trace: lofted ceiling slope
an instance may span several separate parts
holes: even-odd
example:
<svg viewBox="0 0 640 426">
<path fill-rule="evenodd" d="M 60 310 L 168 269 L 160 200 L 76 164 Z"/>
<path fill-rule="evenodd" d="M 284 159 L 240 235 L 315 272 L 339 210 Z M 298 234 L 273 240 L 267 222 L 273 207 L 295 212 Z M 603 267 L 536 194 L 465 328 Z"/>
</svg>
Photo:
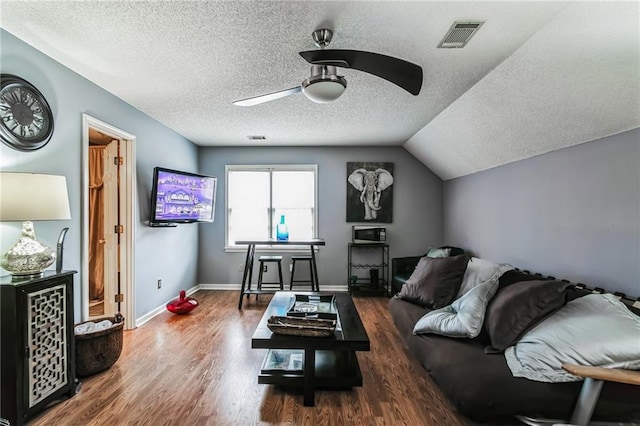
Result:
<svg viewBox="0 0 640 426">
<path fill-rule="evenodd" d="M 2 0 L 0 23 L 1 27 L 201 146 L 306 145 L 402 145 L 443 179 L 453 178 L 640 126 L 639 87 L 638 2 L 386 2 L 174 1 L 170 2 L 144 1 L 27 2 Z M 233 101 L 298 86 L 309 74 L 310 67 L 297 52 L 315 49 L 310 32 L 325 27 L 335 31 L 330 48 L 366 50 L 404 59 L 424 67 L 423 91 L 416 97 L 378 77 L 350 69 L 339 69 L 349 83 L 344 95 L 331 104 L 315 104 L 299 94 L 250 107 L 232 106 Z M 454 21 L 477 20 L 486 22 L 463 50 L 435 48 Z M 249 141 L 248 135 L 265 135 L 266 141 Z"/>
<path fill-rule="evenodd" d="M 508 163 L 640 127 L 640 50 L 639 3 L 614 3 L 577 3 L 566 8 L 522 45 L 510 56 L 415 134 L 404 147 L 444 180 L 462 176 Z"/>
</svg>

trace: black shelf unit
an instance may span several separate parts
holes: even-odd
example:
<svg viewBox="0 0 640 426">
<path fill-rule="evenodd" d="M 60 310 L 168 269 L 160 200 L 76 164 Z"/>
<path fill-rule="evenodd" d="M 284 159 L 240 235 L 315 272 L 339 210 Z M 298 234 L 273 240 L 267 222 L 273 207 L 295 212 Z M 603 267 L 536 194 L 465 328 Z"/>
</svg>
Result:
<svg viewBox="0 0 640 426">
<path fill-rule="evenodd" d="M 389 245 L 385 243 L 348 243 L 348 273 L 347 278 L 349 293 L 356 292 L 366 294 L 386 296 L 390 295 L 389 266 Z M 354 261 L 354 252 L 359 250 L 372 251 L 379 251 L 379 258 L 371 263 L 360 263 Z M 369 275 L 368 271 L 372 269 L 378 269 L 378 278 L 377 282 L 372 282 L 370 277 L 363 276 L 363 274 L 357 274 L 361 270 L 367 270 L 367 275 Z M 358 276 L 357 281 L 352 281 L 352 276 Z"/>
</svg>

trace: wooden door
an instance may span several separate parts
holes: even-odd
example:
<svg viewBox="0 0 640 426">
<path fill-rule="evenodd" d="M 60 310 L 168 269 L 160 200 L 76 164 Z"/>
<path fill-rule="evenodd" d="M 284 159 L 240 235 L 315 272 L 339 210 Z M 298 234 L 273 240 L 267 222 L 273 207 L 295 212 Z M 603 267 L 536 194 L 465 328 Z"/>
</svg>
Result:
<svg viewBox="0 0 640 426">
<path fill-rule="evenodd" d="M 104 190 L 104 233 L 105 237 L 104 260 L 104 316 L 112 316 L 119 311 L 119 306 L 115 299 L 118 293 L 119 279 L 119 228 L 120 224 L 119 203 L 119 185 L 120 163 L 117 159 L 119 158 L 119 140 L 113 140 L 104 151 L 105 158 L 104 159 L 105 163 L 103 180 Z"/>
</svg>

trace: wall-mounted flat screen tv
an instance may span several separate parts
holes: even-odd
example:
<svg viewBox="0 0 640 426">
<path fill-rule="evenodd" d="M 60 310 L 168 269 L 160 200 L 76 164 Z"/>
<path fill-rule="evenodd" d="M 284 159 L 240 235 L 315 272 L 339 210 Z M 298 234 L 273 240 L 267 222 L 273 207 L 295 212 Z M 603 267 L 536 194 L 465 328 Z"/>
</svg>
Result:
<svg viewBox="0 0 640 426">
<path fill-rule="evenodd" d="M 214 218 L 217 178 L 209 176 L 157 167 L 154 168 L 151 201 L 151 210 L 150 225 L 166 224 L 204 222 L 213 222 Z"/>
</svg>

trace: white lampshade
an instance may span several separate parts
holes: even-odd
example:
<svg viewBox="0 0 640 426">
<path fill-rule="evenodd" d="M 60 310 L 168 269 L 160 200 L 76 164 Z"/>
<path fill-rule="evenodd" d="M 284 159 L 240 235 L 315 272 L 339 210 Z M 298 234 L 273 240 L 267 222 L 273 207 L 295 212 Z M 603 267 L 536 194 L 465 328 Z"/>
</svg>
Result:
<svg viewBox="0 0 640 426">
<path fill-rule="evenodd" d="M 65 176 L 25 173 L 0 172 L 0 221 L 33 221 L 56 220 L 71 220 L 69 201 Z"/>
<path fill-rule="evenodd" d="M 0 221 L 23 221 L 21 236 L 14 246 L 0 257 L 0 266 L 12 274 L 12 280 L 19 280 L 42 276 L 44 270 L 55 261 L 56 254 L 52 249 L 41 243 L 36 239 L 33 221 L 58 220 L 67 220 L 71 217 L 65 176 L 25 173 L 0 172 Z"/>
<path fill-rule="evenodd" d="M 337 99 L 342 95 L 346 88 L 346 80 L 344 83 L 339 80 L 331 80 L 327 79 L 325 80 L 317 80 L 305 81 L 302 86 L 302 90 L 305 96 L 311 100 L 318 103 L 326 103 L 331 102 Z"/>
</svg>

